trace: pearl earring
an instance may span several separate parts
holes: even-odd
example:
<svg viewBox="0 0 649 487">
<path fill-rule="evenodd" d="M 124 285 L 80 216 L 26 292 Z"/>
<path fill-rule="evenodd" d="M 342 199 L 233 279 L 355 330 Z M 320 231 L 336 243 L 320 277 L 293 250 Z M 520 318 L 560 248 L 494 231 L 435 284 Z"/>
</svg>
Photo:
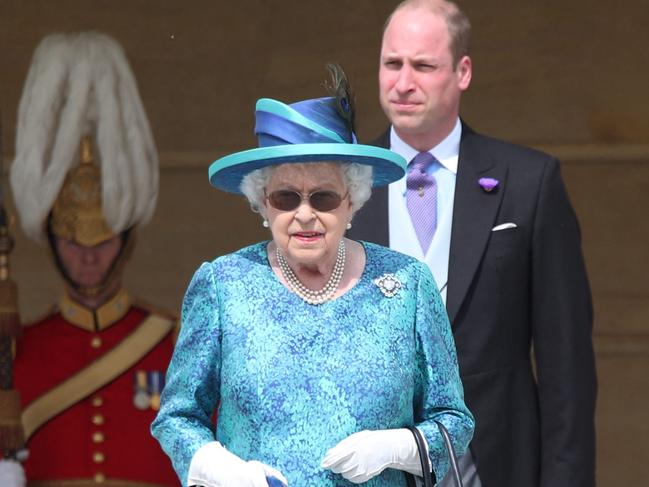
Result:
<svg viewBox="0 0 649 487">
<path fill-rule="evenodd" d="M 348 230 L 352 228 L 352 226 L 351 222 L 348 222 L 346 225 L 346 229 Z"/>
<path fill-rule="evenodd" d="M 268 220 L 264 219 L 262 223 L 262 226 L 265 228 L 269 228 L 269 224 Z"/>
</svg>

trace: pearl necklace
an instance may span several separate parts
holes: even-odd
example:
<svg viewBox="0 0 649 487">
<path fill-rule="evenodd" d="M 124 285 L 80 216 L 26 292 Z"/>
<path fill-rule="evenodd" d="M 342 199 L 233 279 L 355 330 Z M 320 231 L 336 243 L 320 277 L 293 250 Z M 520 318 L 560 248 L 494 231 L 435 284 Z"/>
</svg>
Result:
<svg viewBox="0 0 649 487">
<path fill-rule="evenodd" d="M 331 299 L 337 290 L 343 276 L 345 264 L 345 245 L 343 240 L 341 240 L 338 248 L 336 261 L 331 275 L 324 287 L 319 290 L 312 290 L 303 285 L 289 266 L 285 258 L 278 247 L 276 247 L 276 256 L 282 276 L 289 286 L 289 288 L 303 300 L 309 304 L 316 305 L 321 304 Z"/>
</svg>

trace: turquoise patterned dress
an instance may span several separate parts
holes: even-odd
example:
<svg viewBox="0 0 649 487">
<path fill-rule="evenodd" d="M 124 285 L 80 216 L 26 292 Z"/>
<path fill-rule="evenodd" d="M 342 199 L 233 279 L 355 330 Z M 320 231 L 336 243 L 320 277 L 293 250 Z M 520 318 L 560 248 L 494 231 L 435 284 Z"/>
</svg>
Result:
<svg viewBox="0 0 649 487">
<path fill-rule="evenodd" d="M 424 432 L 437 479 L 442 477 L 448 468 L 445 450 L 434 420 L 440 420 L 451 433 L 458 456 L 464 452 L 473 434 L 473 418 L 464 403 L 453 340 L 446 312 L 428 268 L 414 258 L 365 242 L 366 266 L 358 283 L 343 295 L 322 305 L 309 305 L 281 284 L 268 263 L 266 241 L 203 264 L 192 278 L 183 303 L 181 330 L 168 372 L 160 410 L 151 430 L 169 456 L 184 486 L 193 454 L 203 445 L 216 439 L 243 460 L 258 460 L 283 472 L 291 487 L 354 486 L 339 475 L 319 467 L 327 450 L 354 432 L 416 425 Z M 405 486 L 405 476 L 400 470 L 389 469 L 362 485 L 370 486 Z M 402 285 L 394 297 L 386 297 L 375 281 L 386 273 L 395 275 Z M 216 434 L 210 420 L 217 403 L 219 407 Z"/>
</svg>

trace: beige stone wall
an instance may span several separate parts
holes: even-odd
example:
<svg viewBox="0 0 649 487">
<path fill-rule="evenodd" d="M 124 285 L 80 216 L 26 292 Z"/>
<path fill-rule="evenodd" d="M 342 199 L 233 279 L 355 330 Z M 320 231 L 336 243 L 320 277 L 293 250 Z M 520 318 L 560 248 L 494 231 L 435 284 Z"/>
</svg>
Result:
<svg viewBox="0 0 649 487">
<path fill-rule="evenodd" d="M 265 237 L 266 233 L 241 199 L 213 191 L 207 183 L 207 165 L 221 154 L 252 146 L 253 107 L 257 97 L 268 96 L 290 101 L 322 95 L 323 63 L 333 59 L 344 64 L 356 85 L 360 137 L 365 140 L 381 132 L 386 122 L 377 105 L 376 66 L 382 21 L 396 2 L 373 0 L 192 1 L 116 0 L 0 0 L 0 106 L 6 157 L 11 160 L 17 102 L 33 50 L 42 36 L 54 31 L 97 29 L 111 34 L 123 44 L 135 71 L 161 154 L 162 167 L 160 200 L 155 219 L 138 233 L 139 243 L 126 277 L 129 288 L 152 303 L 177 310 L 190 275 L 200 262 Z M 621 2 L 502 0 L 491 2 L 472 0 L 461 2 L 474 23 L 474 79 L 463 105 L 463 117 L 478 131 L 545 149 L 561 156 L 565 179 L 582 225 L 585 255 L 591 279 L 596 312 L 595 334 L 600 382 L 598 413 L 599 486 L 649 485 L 649 455 L 644 444 L 649 436 L 646 417 L 649 402 L 649 225 L 645 214 L 649 208 L 649 104 L 644 93 L 649 84 L 649 10 L 644 0 Z M 30 320 L 44 311 L 61 289 L 44 249 L 28 242 L 16 228 L 17 246 L 12 257 L 13 271 L 20 287 L 23 315 Z"/>
</svg>

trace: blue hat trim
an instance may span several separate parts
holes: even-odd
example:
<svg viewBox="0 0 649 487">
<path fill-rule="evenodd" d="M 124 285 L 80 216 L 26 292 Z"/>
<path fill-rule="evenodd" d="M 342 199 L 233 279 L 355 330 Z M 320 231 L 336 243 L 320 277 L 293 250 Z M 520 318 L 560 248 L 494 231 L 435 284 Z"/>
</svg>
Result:
<svg viewBox="0 0 649 487">
<path fill-rule="evenodd" d="M 352 143 L 351 133 L 341 121 L 335 110 L 334 98 L 328 97 L 294 103 L 290 106 L 271 99 L 259 99 L 256 105 L 256 120 L 255 133 L 259 136 L 268 136 L 282 140 L 280 134 L 285 135 L 282 129 L 286 129 L 290 132 L 295 132 L 293 137 L 286 139 L 288 143 L 310 143 L 305 140 L 298 139 L 302 133 L 307 138 L 313 138 L 315 142 L 325 143 L 329 142 Z M 288 125 L 276 126 L 277 120 L 284 120 Z M 260 140 L 260 146 L 264 147 Z"/>
<path fill-rule="evenodd" d="M 278 145 L 282 145 L 302 143 L 345 143 L 338 140 L 338 135 L 332 132 L 336 138 L 335 140 L 318 132 L 272 113 L 264 112 L 257 112 L 256 117 L 257 119 L 255 129 L 259 147 L 266 147 Z"/>
<path fill-rule="evenodd" d="M 272 99 L 260 99 L 256 106 L 256 121 L 255 132 L 258 137 L 259 148 L 238 152 L 221 158 L 211 164 L 208 172 L 211 184 L 224 191 L 241 194 L 240 187 L 243 177 L 250 172 L 267 166 L 288 163 L 327 162 L 356 163 L 373 166 L 373 186 L 382 186 L 402 178 L 405 173 L 406 161 L 400 155 L 383 148 L 357 144 L 355 135 L 348 127 L 346 121 L 338 112 L 335 98 L 327 97 L 298 102 L 288 105 Z"/>
</svg>

